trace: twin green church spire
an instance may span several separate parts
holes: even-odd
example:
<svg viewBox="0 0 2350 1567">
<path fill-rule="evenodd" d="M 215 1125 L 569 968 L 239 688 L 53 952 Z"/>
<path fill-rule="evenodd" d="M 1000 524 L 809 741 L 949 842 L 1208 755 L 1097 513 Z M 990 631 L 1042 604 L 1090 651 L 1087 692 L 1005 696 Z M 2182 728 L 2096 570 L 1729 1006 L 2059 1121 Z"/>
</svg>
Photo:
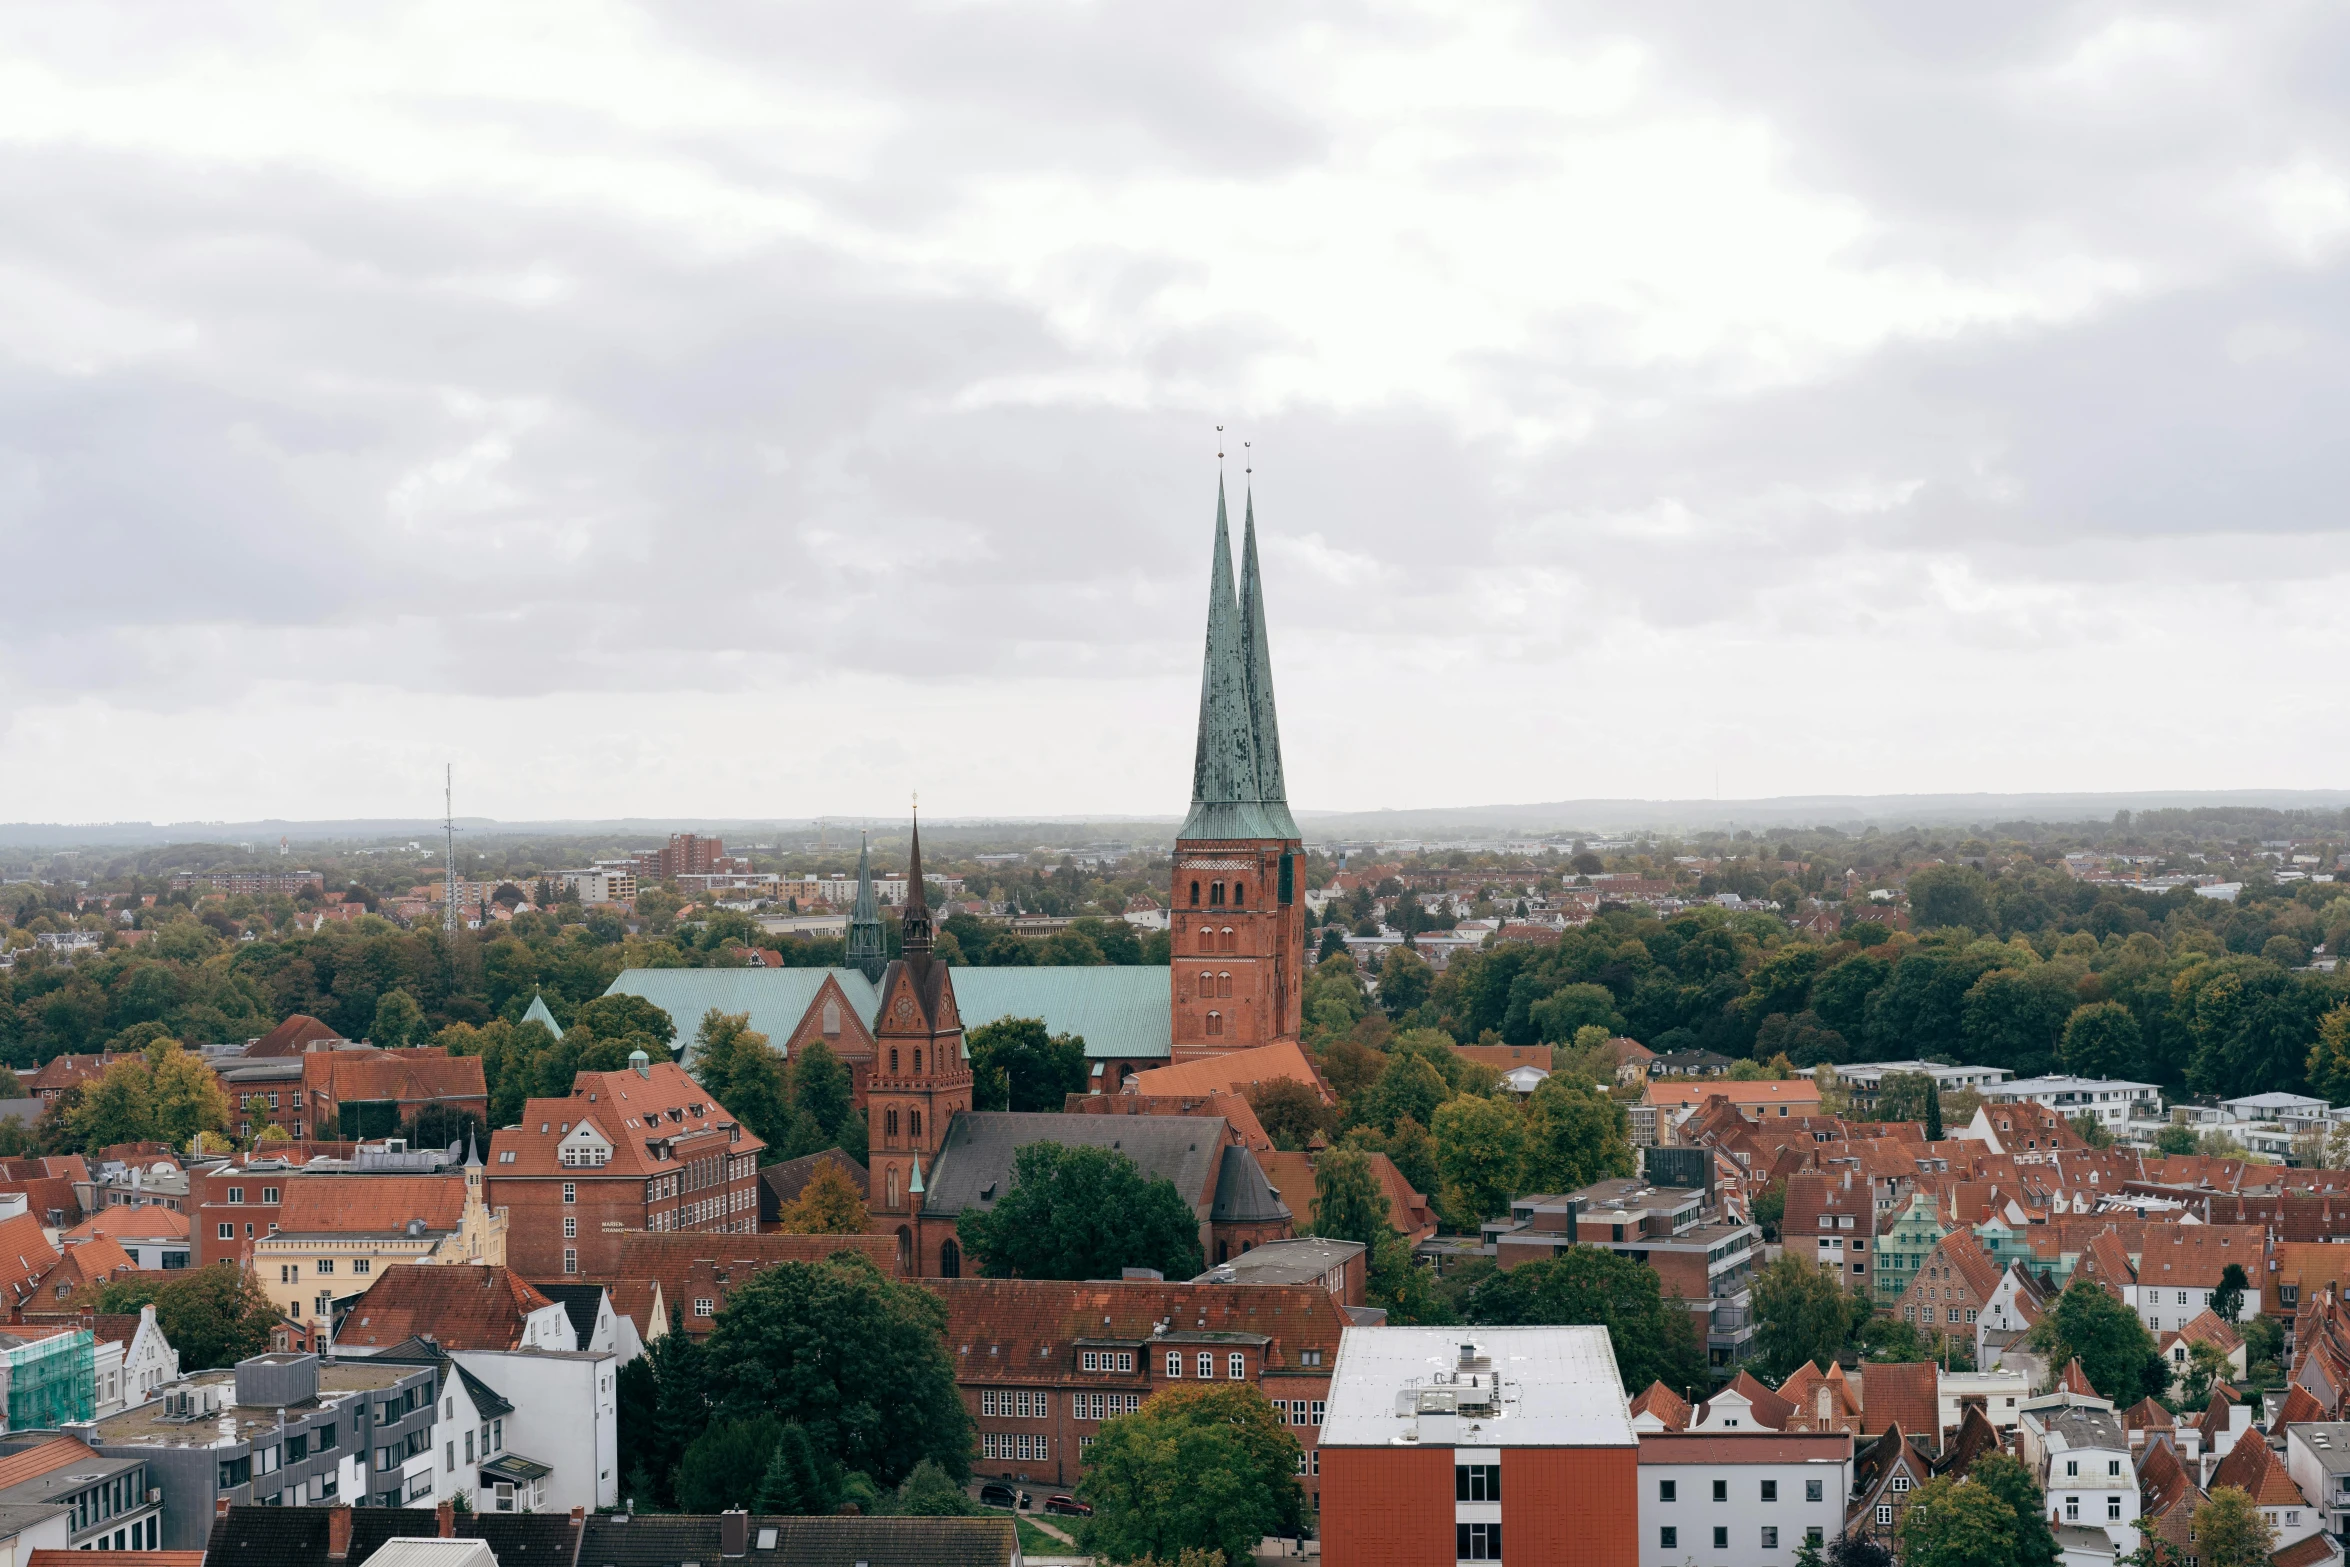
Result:
<svg viewBox="0 0 2350 1567">
<path fill-rule="evenodd" d="M 1178 838 L 1186 840 L 1297 839 L 1300 835 L 1286 802 L 1251 495 L 1246 509 L 1239 587 L 1235 593 L 1225 495 L 1220 478 L 1192 802 Z"/>
</svg>

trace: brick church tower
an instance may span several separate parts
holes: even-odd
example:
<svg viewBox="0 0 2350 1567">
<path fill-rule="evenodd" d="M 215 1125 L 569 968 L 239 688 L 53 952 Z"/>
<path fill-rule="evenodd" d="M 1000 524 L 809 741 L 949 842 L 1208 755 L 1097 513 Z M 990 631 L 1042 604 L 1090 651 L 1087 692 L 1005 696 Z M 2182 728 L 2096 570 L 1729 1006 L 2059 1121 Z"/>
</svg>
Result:
<svg viewBox="0 0 2350 1567">
<path fill-rule="evenodd" d="M 1225 498 L 1220 480 L 1191 807 L 1177 837 L 1170 902 L 1172 957 L 1172 1057 L 1178 1061 L 1295 1038 L 1301 1033 L 1304 954 L 1300 834 L 1286 803 L 1251 496 L 1246 513 L 1239 590 L 1235 594 Z"/>
<path fill-rule="evenodd" d="M 917 823 L 914 828 L 901 926 L 902 957 L 889 963 L 877 986 L 880 1002 L 875 1031 L 875 1053 L 868 1094 L 870 1205 L 878 1229 L 884 1217 L 911 1219 L 919 1210 L 924 1168 L 933 1166 L 954 1114 L 973 1108 L 973 1083 L 948 964 L 933 956 L 934 932 L 924 893 Z M 911 1230 L 900 1228 L 901 1239 L 910 1245 Z"/>
</svg>

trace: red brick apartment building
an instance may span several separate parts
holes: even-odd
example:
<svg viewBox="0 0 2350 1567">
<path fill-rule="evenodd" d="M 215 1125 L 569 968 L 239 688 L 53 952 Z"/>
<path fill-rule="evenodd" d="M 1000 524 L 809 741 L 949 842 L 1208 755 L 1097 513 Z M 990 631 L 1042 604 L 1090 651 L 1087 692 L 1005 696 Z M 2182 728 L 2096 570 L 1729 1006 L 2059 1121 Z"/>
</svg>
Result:
<svg viewBox="0 0 2350 1567">
<path fill-rule="evenodd" d="M 1606 1328 L 1594 1326 L 1514 1328 L 1355 1328 L 1346 1335 L 1333 1373 L 1328 1413 L 1319 1434 L 1322 1557 L 1334 1567 L 1449 1567 L 1462 1562 L 1574 1563 L 1579 1567 L 1634 1567 L 1638 1560 L 1638 1446 Z"/>
<path fill-rule="evenodd" d="M 578 1073 L 568 1098 L 527 1100 L 520 1125 L 492 1133 L 488 1205 L 509 1209 L 507 1263 L 526 1277 L 615 1277 L 628 1231 L 755 1235 L 758 1216 L 756 1158 L 763 1145 L 676 1063 L 647 1061 L 639 1052 L 628 1070 Z"/>
<path fill-rule="evenodd" d="M 200 1268 L 219 1261 L 236 1261 L 250 1254 L 253 1241 L 276 1232 L 284 1193 L 290 1179 L 313 1157 L 350 1159 L 355 1147 L 349 1143 L 269 1143 L 265 1152 L 240 1152 L 228 1163 L 189 1169 L 187 1208 L 190 1221 L 191 1265 Z"/>
<path fill-rule="evenodd" d="M 300 1095 L 295 1102 L 296 1119 L 289 1127 L 296 1137 L 304 1136 L 302 1100 L 306 1098 L 308 1127 L 318 1135 L 369 1138 L 397 1135 L 402 1124 L 427 1105 L 442 1104 L 453 1110 L 470 1112 L 487 1124 L 488 1110 L 483 1064 L 478 1056 L 451 1057 L 438 1047 L 414 1049 L 315 1052 L 304 1056 Z"/>
<path fill-rule="evenodd" d="M 1338 1299 L 1325 1287 L 1130 1281 L 1076 1282 L 1014 1279 L 955 1279 L 930 1283 L 949 1308 L 946 1339 L 975 1429 L 974 1472 L 1057 1486 L 1075 1484 L 1102 1421 L 1134 1410 L 1155 1391 L 1197 1383 L 1254 1385 L 1280 1410 L 1307 1455 L 1303 1482 L 1311 1499 L 1320 1491 L 1322 1471 L 1317 1439 L 1347 1318 Z"/>
</svg>

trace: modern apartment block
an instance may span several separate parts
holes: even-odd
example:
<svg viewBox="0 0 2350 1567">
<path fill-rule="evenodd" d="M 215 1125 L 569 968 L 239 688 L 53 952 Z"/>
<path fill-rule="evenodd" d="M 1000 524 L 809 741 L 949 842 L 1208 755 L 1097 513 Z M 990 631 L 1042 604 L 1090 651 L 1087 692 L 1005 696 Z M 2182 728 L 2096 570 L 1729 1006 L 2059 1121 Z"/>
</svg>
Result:
<svg viewBox="0 0 2350 1567">
<path fill-rule="evenodd" d="M 1785 1434 L 1759 1431 L 1726 1435 L 1698 1432 L 1667 1432 L 1642 1435 L 1639 1452 L 1640 1561 L 1648 1567 L 1681 1567 L 1689 1561 L 1733 1561 L 1767 1567 L 1790 1567 L 1806 1542 L 1821 1548 L 1841 1534 L 1853 1476 L 1854 1446 L 1850 1432 Z"/>
<path fill-rule="evenodd" d="M 1446 1567 L 1465 1562 L 1574 1562 L 1580 1567 L 1631 1567 L 1640 1560 L 1638 1486 L 1640 1450 L 1606 1328 L 1594 1326 L 1508 1328 L 1350 1328 L 1340 1346 L 1320 1439 L 1323 1559 L 1347 1567 Z"/>
</svg>

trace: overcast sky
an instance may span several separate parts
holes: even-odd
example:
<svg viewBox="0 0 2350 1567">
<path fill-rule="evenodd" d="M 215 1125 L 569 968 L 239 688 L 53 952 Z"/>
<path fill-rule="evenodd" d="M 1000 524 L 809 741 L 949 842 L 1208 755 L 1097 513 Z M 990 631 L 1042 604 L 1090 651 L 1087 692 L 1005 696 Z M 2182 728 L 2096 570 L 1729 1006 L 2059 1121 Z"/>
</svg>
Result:
<svg viewBox="0 0 2350 1567">
<path fill-rule="evenodd" d="M 0 821 L 437 814 L 442 760 L 457 762 L 460 811 L 508 817 L 895 812 L 914 789 L 940 813 L 1180 812 L 1187 796 L 1219 438 L 1251 440 L 1291 798 L 1339 809 L 1610 796 L 2343 785 L 2346 245 L 2350 247 L 2349 22 L 2319 6 L 1647 7 L 1471 6 L 469 4 L 10 6 L 0 20 Z"/>
</svg>

